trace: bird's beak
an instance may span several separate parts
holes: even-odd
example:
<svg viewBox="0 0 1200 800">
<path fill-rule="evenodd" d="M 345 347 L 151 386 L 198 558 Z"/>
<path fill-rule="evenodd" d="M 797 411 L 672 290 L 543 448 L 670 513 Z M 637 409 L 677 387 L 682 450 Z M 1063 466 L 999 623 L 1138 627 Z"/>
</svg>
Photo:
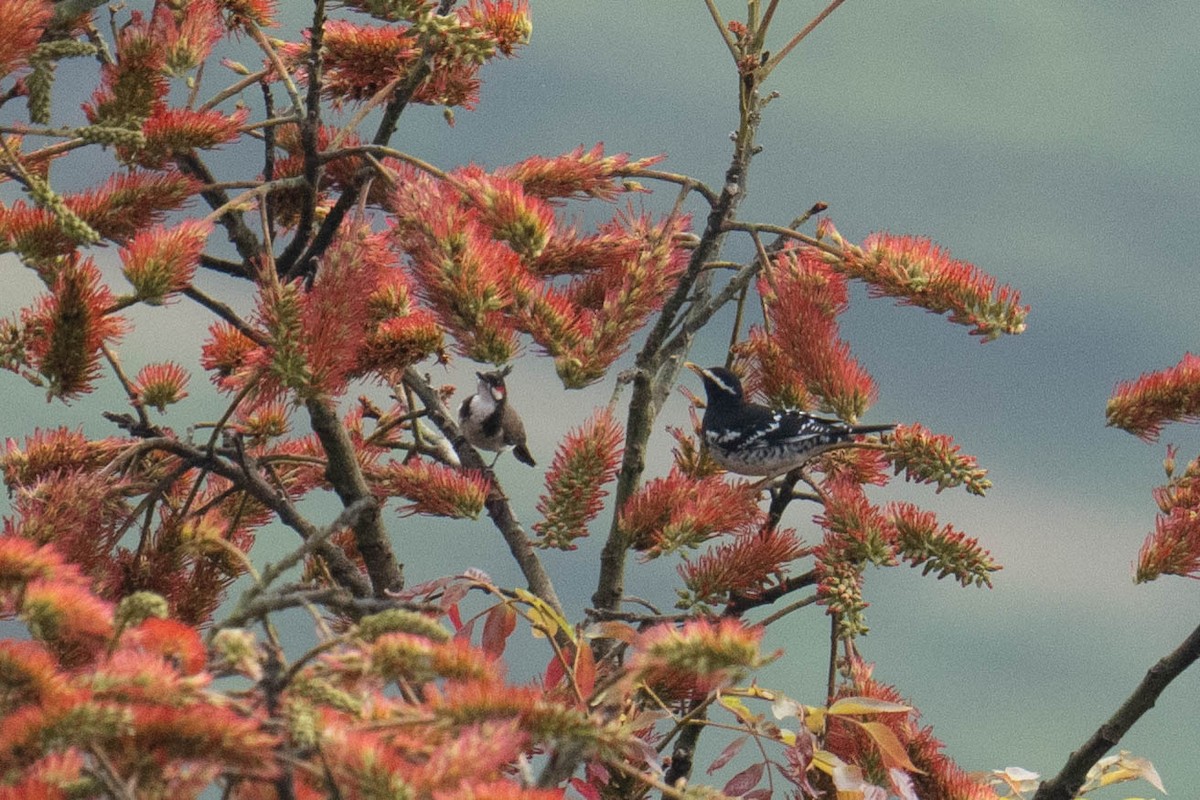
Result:
<svg viewBox="0 0 1200 800">
<path fill-rule="evenodd" d="M 694 372 L 703 379 L 705 376 L 705 370 L 701 367 L 694 363 L 689 361 L 690 362 L 684 362 L 683 366 L 688 369 L 692 370 Z"/>
</svg>

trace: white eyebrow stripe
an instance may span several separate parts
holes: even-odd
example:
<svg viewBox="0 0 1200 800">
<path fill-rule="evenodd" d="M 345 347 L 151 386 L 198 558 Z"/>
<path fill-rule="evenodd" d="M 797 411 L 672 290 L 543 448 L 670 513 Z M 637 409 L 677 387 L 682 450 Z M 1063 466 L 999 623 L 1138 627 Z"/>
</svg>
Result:
<svg viewBox="0 0 1200 800">
<path fill-rule="evenodd" d="M 731 394 L 736 394 L 735 388 L 728 384 L 718 376 L 711 372 L 706 370 L 706 375 L 715 383 L 725 391 Z"/>
</svg>

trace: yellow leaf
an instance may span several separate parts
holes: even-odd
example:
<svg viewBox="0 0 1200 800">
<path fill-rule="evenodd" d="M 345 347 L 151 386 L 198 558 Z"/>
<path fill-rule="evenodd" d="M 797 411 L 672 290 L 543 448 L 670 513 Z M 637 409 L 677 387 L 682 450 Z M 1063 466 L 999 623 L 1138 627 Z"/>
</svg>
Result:
<svg viewBox="0 0 1200 800">
<path fill-rule="evenodd" d="M 882 723 L 875 722 L 856 723 L 866 732 L 878 748 L 886 766 L 890 768 L 895 767 L 909 772 L 922 773 L 910 760 L 906 749 L 892 730 Z"/>
<path fill-rule="evenodd" d="M 816 749 L 813 754 L 810 765 L 819 770 L 827 775 L 832 776 L 835 770 L 840 769 L 845 767 L 845 763 L 836 755 L 828 751 L 821 749 Z"/>
<path fill-rule="evenodd" d="M 534 628 L 534 635 L 553 636 L 561 629 L 572 641 L 576 641 L 576 636 L 573 628 L 562 616 L 543 600 L 525 589 L 518 588 L 513 590 L 515 595 L 521 600 L 528 604 L 527 616 Z"/>
<path fill-rule="evenodd" d="M 737 716 L 739 720 L 745 723 L 752 723 L 758 718 L 739 698 L 726 695 L 721 695 L 719 702 L 723 706 Z"/>
<path fill-rule="evenodd" d="M 898 713 L 911 711 L 912 707 L 868 697 L 847 697 L 835 701 L 828 709 L 828 714 L 840 716 L 850 716 L 883 713 Z"/>
</svg>

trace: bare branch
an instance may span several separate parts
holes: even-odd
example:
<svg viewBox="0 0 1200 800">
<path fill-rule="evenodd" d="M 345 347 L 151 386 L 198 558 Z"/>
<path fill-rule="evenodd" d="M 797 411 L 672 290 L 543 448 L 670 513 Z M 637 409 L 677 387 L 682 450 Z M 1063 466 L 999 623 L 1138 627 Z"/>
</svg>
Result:
<svg viewBox="0 0 1200 800">
<path fill-rule="evenodd" d="M 1116 746 L 1135 723 L 1154 706 L 1158 698 L 1170 683 L 1200 658 L 1200 627 L 1198 627 L 1173 651 L 1150 668 L 1134 691 L 1108 720 L 1077 750 L 1072 753 L 1060 772 L 1053 778 L 1041 784 L 1034 796 L 1034 800 L 1072 800 L 1086 779 L 1088 771 L 1112 748 Z"/>
</svg>

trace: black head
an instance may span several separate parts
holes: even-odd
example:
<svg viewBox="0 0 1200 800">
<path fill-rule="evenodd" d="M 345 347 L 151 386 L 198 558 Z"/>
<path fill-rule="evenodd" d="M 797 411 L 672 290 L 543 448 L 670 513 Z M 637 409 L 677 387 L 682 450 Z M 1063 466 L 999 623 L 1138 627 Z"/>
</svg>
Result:
<svg viewBox="0 0 1200 800">
<path fill-rule="evenodd" d="M 504 400 L 507 394 L 505 382 L 505 378 L 512 370 L 511 364 L 494 371 L 476 373 L 479 380 L 479 392 L 488 391 L 496 402 Z"/>
<path fill-rule="evenodd" d="M 723 367 L 714 367 L 704 368 L 687 361 L 684 366 L 690 369 L 702 378 L 706 392 L 709 406 L 741 403 L 744 398 L 744 392 L 739 378 L 729 370 Z"/>
</svg>

